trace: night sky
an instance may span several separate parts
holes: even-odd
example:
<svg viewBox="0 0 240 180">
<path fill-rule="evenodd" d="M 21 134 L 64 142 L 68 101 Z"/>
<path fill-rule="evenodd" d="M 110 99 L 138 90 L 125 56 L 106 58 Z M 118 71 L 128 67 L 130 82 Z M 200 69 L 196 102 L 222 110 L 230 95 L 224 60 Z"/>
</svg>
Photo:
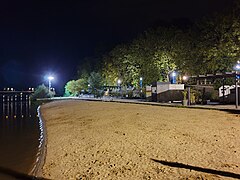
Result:
<svg viewBox="0 0 240 180">
<path fill-rule="evenodd" d="M 52 85 L 57 88 L 57 92 L 63 92 L 63 88 L 66 82 L 76 77 L 77 66 L 83 62 L 84 57 L 94 56 L 96 49 L 111 50 L 115 45 L 129 41 L 137 36 L 138 34 L 162 21 L 172 21 L 175 19 L 187 18 L 193 22 L 197 19 L 229 6 L 231 1 L 227 0 L 201 0 L 197 1 L 191 0 L 104 0 L 83 0 L 73 1 L 69 0 L 63 1 L 59 0 L 53 1 L 35 0 L 29 1 L 19 0 L 15 1 L 9 0 L 2 0 L 0 4 L 0 88 L 10 86 L 20 90 L 33 86 L 34 87 L 45 82 L 47 86 L 47 81 L 44 77 L 48 74 L 52 74 L 56 77 Z"/>
</svg>

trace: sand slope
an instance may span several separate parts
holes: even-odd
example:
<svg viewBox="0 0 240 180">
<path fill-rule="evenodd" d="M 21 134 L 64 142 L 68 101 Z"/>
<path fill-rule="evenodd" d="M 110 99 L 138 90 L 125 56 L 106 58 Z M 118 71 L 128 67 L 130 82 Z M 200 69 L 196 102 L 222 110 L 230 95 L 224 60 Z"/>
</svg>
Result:
<svg viewBox="0 0 240 180">
<path fill-rule="evenodd" d="M 231 179 L 231 176 L 240 176 L 240 119 L 239 115 L 212 110 L 187 109 L 129 104 L 106 102 L 64 101 L 48 103 L 42 107 L 42 113 L 43 117 L 46 121 L 48 139 L 46 160 L 43 170 L 43 176 L 47 178 L 56 179 Z M 186 166 L 187 169 L 168 166 L 162 164 L 151 159 L 167 162 L 175 162 L 201 168 L 192 171 L 190 167 Z M 220 171 L 226 171 L 225 176 L 220 176 Z M 205 170 L 212 173 L 204 173 Z"/>
</svg>

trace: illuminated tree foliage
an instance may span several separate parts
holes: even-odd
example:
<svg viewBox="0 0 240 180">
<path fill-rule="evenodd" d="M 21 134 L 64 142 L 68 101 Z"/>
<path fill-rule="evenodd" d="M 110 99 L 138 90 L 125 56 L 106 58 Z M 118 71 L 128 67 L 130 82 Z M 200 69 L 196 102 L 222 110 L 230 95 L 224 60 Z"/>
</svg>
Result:
<svg viewBox="0 0 240 180">
<path fill-rule="evenodd" d="M 130 42 L 128 43 L 118 45 L 102 57 L 101 66 L 94 70 L 99 73 L 99 78 L 102 77 L 104 85 L 117 85 L 117 80 L 120 79 L 123 86 L 131 86 L 138 87 L 139 85 L 140 77 L 143 77 L 143 85 L 150 84 L 155 81 L 168 81 L 169 73 L 175 69 L 183 74 L 192 75 L 231 71 L 234 65 L 240 56 L 240 4 L 238 1 L 233 8 L 225 12 L 220 13 L 210 17 L 204 18 L 187 28 L 180 28 L 177 26 L 167 25 L 146 31 Z M 90 72 L 86 73 L 90 77 Z"/>
<path fill-rule="evenodd" d="M 89 77 L 88 80 L 88 82 L 90 86 L 89 88 L 90 88 L 92 93 L 97 96 L 100 96 L 100 90 L 102 89 L 103 85 L 103 81 L 102 77 L 100 73 L 92 72 Z"/>
<path fill-rule="evenodd" d="M 83 91 L 86 91 L 87 89 L 87 85 L 88 85 L 86 80 L 84 79 L 80 79 L 76 80 L 72 80 L 68 82 L 67 83 L 65 86 L 65 92 L 66 96 L 68 94 L 72 96 L 74 96 L 78 94 Z"/>
<path fill-rule="evenodd" d="M 162 28 L 155 31 L 149 30 L 140 36 L 136 39 L 130 44 L 126 44 L 117 46 L 110 52 L 108 56 L 104 58 L 103 74 L 109 84 L 116 85 L 117 79 L 121 79 L 124 85 L 128 85 L 139 86 L 139 78 L 143 76 L 144 84 L 149 84 L 155 81 L 159 80 L 166 81 L 170 71 L 175 70 L 176 66 L 174 62 L 175 57 L 174 46 L 173 46 L 175 39 L 174 32 L 167 28 Z"/>
</svg>

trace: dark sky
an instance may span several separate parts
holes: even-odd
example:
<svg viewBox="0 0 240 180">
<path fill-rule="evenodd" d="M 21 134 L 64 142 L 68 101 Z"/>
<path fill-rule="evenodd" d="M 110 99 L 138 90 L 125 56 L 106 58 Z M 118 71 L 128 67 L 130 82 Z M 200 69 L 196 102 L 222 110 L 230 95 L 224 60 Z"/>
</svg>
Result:
<svg viewBox="0 0 240 180">
<path fill-rule="evenodd" d="M 30 1 L 18 0 L 6 0 L 0 2 L 0 84 L 0 88 L 11 86 L 17 89 L 23 89 L 43 83 L 47 84 L 47 80 L 43 78 L 47 74 L 54 74 L 55 78 L 53 85 L 61 92 L 65 83 L 76 75 L 76 66 L 82 62 L 84 57 L 89 56 L 93 56 L 96 48 L 103 48 L 100 46 L 111 48 L 118 43 L 130 40 L 148 28 L 160 21 L 170 21 L 176 18 L 187 18 L 193 21 L 196 19 L 218 10 L 220 10 L 229 5 L 229 0 L 162 0 L 80 0 L 76 1 L 66 0 L 65 1 L 59 0 L 54 1 L 50 0 L 34 0 Z"/>
</svg>

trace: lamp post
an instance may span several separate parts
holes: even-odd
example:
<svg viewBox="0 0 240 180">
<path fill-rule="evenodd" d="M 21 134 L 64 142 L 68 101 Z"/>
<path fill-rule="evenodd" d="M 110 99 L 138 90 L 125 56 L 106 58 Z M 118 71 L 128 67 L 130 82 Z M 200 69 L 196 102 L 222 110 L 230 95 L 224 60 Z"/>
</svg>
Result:
<svg viewBox="0 0 240 180">
<path fill-rule="evenodd" d="M 171 78 L 172 76 L 171 80 L 171 84 L 176 84 L 176 77 L 177 75 L 175 71 L 174 70 L 171 74 Z"/>
<path fill-rule="evenodd" d="M 239 79 L 238 75 L 239 77 L 238 73 L 240 70 L 240 61 L 237 61 L 237 63 L 235 67 L 235 71 L 236 69 L 235 74 L 236 72 L 235 81 L 235 85 L 236 97 L 235 95 L 236 101 L 236 109 L 238 109 L 238 97 L 239 99 L 238 95 L 239 97 L 238 90 L 238 79 Z"/>
<path fill-rule="evenodd" d="M 117 84 L 120 88 L 121 84 L 121 80 L 119 78 L 117 81 Z"/>
<path fill-rule="evenodd" d="M 142 99 L 142 93 L 143 81 L 143 77 L 140 77 L 140 96 Z"/>
<path fill-rule="evenodd" d="M 53 76 L 49 76 L 48 78 L 49 86 L 49 94 L 51 90 L 51 81 L 55 78 Z"/>
<path fill-rule="evenodd" d="M 143 78 L 141 76 L 140 79 L 140 87 L 142 90 L 142 84 L 143 86 L 142 81 L 143 83 Z"/>
<path fill-rule="evenodd" d="M 182 79 L 185 83 L 188 79 L 188 76 L 184 75 L 182 78 Z"/>
<path fill-rule="evenodd" d="M 119 78 L 117 81 L 117 85 L 120 89 L 120 92 L 122 98 L 121 84 L 121 80 Z"/>
</svg>

